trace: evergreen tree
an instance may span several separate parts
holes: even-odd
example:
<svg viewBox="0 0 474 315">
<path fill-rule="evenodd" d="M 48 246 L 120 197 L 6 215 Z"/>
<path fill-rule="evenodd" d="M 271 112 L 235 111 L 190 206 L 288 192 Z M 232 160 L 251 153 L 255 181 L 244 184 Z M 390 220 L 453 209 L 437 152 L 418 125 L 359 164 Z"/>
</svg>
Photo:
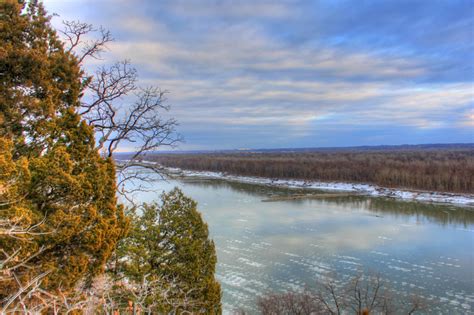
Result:
<svg viewBox="0 0 474 315">
<path fill-rule="evenodd" d="M 0 118 L 0 222 L 11 224 L 28 232 L 14 237 L 3 230 L 0 234 L 0 264 L 27 260 L 27 263 L 14 268 L 14 277 L 4 278 L 0 285 L 0 302 L 4 300 L 21 286 L 14 278 L 25 284 L 37 274 L 45 273 L 40 286 L 50 291 L 61 290 L 65 293 L 83 279 L 86 283 L 101 270 L 127 228 L 127 220 L 116 200 L 115 166 L 112 160 L 102 158 L 96 150 L 93 131 L 76 112 L 85 83 L 81 81 L 82 73 L 77 60 L 72 54 L 65 51 L 42 5 L 36 1 L 30 1 L 27 6 L 19 1 L 8 0 L 0 2 Z M 16 253 L 13 261 L 7 258 L 12 253 Z"/>
<path fill-rule="evenodd" d="M 196 202 L 186 196 L 176 188 L 170 192 L 162 194 L 162 204 L 144 204 L 139 214 L 135 216 L 134 223 L 129 236 L 124 240 L 120 247 L 120 259 L 123 263 L 120 269 L 126 277 L 139 284 L 156 282 L 159 287 L 149 298 L 147 305 L 156 304 L 155 310 L 163 312 L 179 312 L 186 311 L 209 314 L 221 314 L 220 295 L 220 286 L 214 277 L 216 261 L 215 247 L 213 241 L 209 239 L 208 228 L 202 219 L 201 215 L 196 209 Z"/>
</svg>

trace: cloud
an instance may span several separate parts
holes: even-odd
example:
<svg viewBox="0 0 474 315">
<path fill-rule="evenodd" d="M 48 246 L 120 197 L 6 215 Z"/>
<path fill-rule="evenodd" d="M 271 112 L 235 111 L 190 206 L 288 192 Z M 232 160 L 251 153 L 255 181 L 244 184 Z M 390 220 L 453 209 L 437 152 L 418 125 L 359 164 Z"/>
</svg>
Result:
<svg viewBox="0 0 474 315">
<path fill-rule="evenodd" d="M 140 34 L 141 33 L 147 33 L 155 31 L 163 31 L 161 30 L 157 30 L 157 25 L 161 26 L 153 21 L 149 18 L 133 16 L 130 16 L 124 19 L 122 18 L 116 21 L 118 27 L 119 27 L 126 31 Z"/>
<path fill-rule="evenodd" d="M 205 38 L 198 44 L 191 44 L 161 41 L 137 41 L 129 40 L 117 42 L 111 45 L 111 50 L 117 58 L 130 58 L 137 64 L 167 73 L 171 67 L 175 70 L 175 75 L 185 76 L 198 75 L 236 75 L 235 72 L 243 72 L 261 77 L 276 77 L 286 75 L 294 79 L 311 76 L 329 79 L 351 80 L 394 80 L 415 79 L 425 76 L 429 70 L 422 60 L 401 56 L 385 55 L 379 52 L 350 52 L 335 48 L 314 48 L 295 51 L 294 47 L 281 45 L 264 36 L 256 30 L 246 27 L 237 29 L 225 30 L 217 36 L 209 36 Z"/>
<path fill-rule="evenodd" d="M 463 127 L 474 127 L 474 108 L 472 108 L 468 110 L 462 115 L 462 117 L 460 121 L 460 125 Z"/>
<path fill-rule="evenodd" d="M 342 83 L 305 81 L 301 82 L 270 80 L 263 82 L 254 78 L 224 81 L 218 86 L 205 80 L 199 81 L 193 80 L 187 81 L 161 80 L 161 84 L 170 88 L 172 92 L 170 99 L 179 104 L 186 104 L 182 111 L 179 106 L 174 107 L 184 123 L 211 122 L 215 124 L 264 125 L 312 126 L 312 122 L 337 125 L 360 125 L 369 124 L 411 126 L 422 128 L 432 128 L 456 123 L 448 120 L 450 116 L 455 117 L 458 111 L 472 103 L 473 92 L 470 84 L 445 84 L 434 87 L 430 85 L 426 86 L 394 85 L 390 83 L 367 83 L 363 84 L 351 82 Z"/>
<path fill-rule="evenodd" d="M 266 0 L 257 2 L 249 0 L 237 1 L 218 1 L 179 0 L 168 3 L 168 7 L 170 11 L 177 15 L 189 17 L 189 16 L 203 18 L 215 17 L 224 18 L 247 18 L 251 17 L 258 18 L 282 18 L 292 16 L 296 12 L 296 7 L 291 5 L 297 2 L 295 1 L 288 1 L 279 3 L 274 1 L 270 1 Z"/>
<path fill-rule="evenodd" d="M 474 94 L 472 86 L 473 75 L 474 43 L 471 30 L 474 26 L 473 7 L 462 1 L 438 2 L 429 6 L 423 1 L 385 1 L 381 3 L 361 2 L 356 6 L 346 1 L 213 1 L 120 1 L 119 6 L 116 2 L 84 0 L 72 3 L 46 0 L 46 6 L 67 17 L 73 17 L 110 28 L 117 41 L 111 44 L 103 62 L 109 63 L 115 60 L 130 59 L 138 68 L 142 85 L 157 85 L 169 91 L 168 100 L 190 147 L 255 146 L 260 147 L 297 145 L 306 146 L 346 144 L 349 138 L 354 145 L 367 143 L 368 139 L 382 139 L 380 135 L 387 135 L 389 143 L 408 143 L 414 135 L 418 141 L 435 142 L 442 141 L 463 142 L 472 141 Z"/>
</svg>

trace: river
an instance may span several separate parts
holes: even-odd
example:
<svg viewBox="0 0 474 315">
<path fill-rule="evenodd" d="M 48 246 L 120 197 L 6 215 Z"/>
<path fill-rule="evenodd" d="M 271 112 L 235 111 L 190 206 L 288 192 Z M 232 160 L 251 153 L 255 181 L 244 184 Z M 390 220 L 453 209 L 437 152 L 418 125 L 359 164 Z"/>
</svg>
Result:
<svg viewBox="0 0 474 315">
<path fill-rule="evenodd" d="M 294 190 L 231 182 L 216 179 L 189 178 L 181 180 L 157 181 L 153 184 L 153 191 L 141 192 L 135 195 L 136 200 L 147 202 L 159 199 L 159 194 L 178 186 L 189 196 L 198 202 L 198 208 L 209 226 L 210 234 L 215 242 L 218 257 L 217 278 L 222 285 L 224 314 L 241 307 L 251 314 L 256 313 L 255 302 L 258 295 L 269 291 L 296 290 L 330 277 L 336 278 L 343 283 L 359 272 L 380 274 L 389 286 L 400 294 L 416 293 L 432 303 L 430 313 L 466 314 L 474 311 L 474 209 L 470 207 L 461 207 L 398 201 L 392 199 L 355 196 L 321 199 L 280 200 L 271 202 L 261 202 L 269 197 L 282 196 L 303 192 Z"/>
</svg>

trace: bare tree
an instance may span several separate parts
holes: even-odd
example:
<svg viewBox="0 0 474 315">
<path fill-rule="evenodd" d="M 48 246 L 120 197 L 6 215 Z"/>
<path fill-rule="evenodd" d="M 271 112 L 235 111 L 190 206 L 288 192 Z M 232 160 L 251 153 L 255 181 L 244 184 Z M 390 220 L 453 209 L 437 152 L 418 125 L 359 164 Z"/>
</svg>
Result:
<svg viewBox="0 0 474 315">
<path fill-rule="evenodd" d="M 300 315 L 323 314 L 323 307 L 315 297 L 313 292 L 306 289 L 302 292 L 271 293 L 258 299 L 257 305 L 261 313 L 265 315 L 269 314 L 276 315 L 291 314 Z"/>
<path fill-rule="evenodd" d="M 139 87 L 137 71 L 128 60 L 115 63 L 111 66 L 102 66 L 92 75 L 84 73 L 83 82 L 85 90 L 85 96 L 78 111 L 94 129 L 97 139 L 97 148 L 105 157 L 113 157 L 122 144 L 134 146 L 134 152 L 118 164 L 118 184 L 119 192 L 125 195 L 133 191 L 125 190 L 125 183 L 134 181 L 135 190 L 141 190 L 145 187 L 139 183 L 147 183 L 158 174 L 164 174 L 164 169 L 152 163 L 143 163 L 142 160 L 147 153 L 153 152 L 162 147 L 175 145 L 183 139 L 176 132 L 177 121 L 173 119 L 163 117 L 170 108 L 166 103 L 166 92 L 156 87 Z M 82 66 L 89 58 L 100 59 L 101 53 L 105 51 L 107 44 L 113 41 L 111 34 L 103 28 L 95 28 L 89 24 L 76 21 L 63 21 L 65 27 L 62 31 L 68 51 L 74 54 Z M 89 39 L 92 35 L 96 35 L 95 39 Z"/>
<path fill-rule="evenodd" d="M 23 312 L 24 314 L 39 312 L 48 306 L 48 293 L 43 291 L 41 287 L 42 281 L 51 271 L 38 271 L 36 276 L 30 277 L 24 277 L 24 270 L 28 271 L 35 270 L 35 266 L 30 265 L 31 260 L 40 255 L 47 249 L 44 245 L 30 253 L 28 249 L 23 247 L 22 244 L 26 247 L 33 237 L 43 234 L 39 229 L 44 220 L 32 225 L 24 225 L 21 217 L 0 218 L 0 238 L 5 239 L 9 238 L 19 242 L 19 246 L 11 251 L 0 249 L 0 283 L 11 286 L 10 294 L 3 296 L 0 302 L 0 311 L 2 314 Z"/>
<path fill-rule="evenodd" d="M 97 310 L 102 310 L 105 314 L 110 314 L 115 311 L 135 309 L 138 312 L 148 314 L 159 314 L 165 312 L 172 314 L 193 314 L 192 310 L 199 309 L 201 303 L 197 301 L 192 297 L 193 289 L 186 288 L 182 283 L 175 279 L 164 277 L 150 279 L 149 275 L 143 276 L 142 281 L 138 283 L 130 279 L 119 280 L 106 274 L 97 277 L 93 282 L 91 287 L 86 289 L 80 285 L 76 291 L 78 293 L 63 299 L 62 303 L 59 308 L 62 312 L 80 310 L 86 314 L 96 314 Z"/>
<path fill-rule="evenodd" d="M 95 59 L 99 59 L 100 55 L 105 49 L 105 45 L 113 40 L 110 32 L 102 27 L 97 29 L 91 24 L 83 23 L 79 21 L 63 21 L 64 29 L 58 31 L 63 35 L 66 46 L 66 51 L 75 54 L 79 62 L 82 63 L 86 58 L 90 57 Z M 84 39 L 89 33 L 100 33 L 97 39 Z"/>
<path fill-rule="evenodd" d="M 398 302 L 392 291 L 383 281 L 379 275 L 367 275 L 359 274 L 346 284 L 341 284 L 333 280 L 327 281 L 315 289 L 306 289 L 301 292 L 271 293 L 258 298 L 257 305 L 260 312 L 264 315 L 285 315 L 344 314 L 355 314 L 360 315 L 367 314 L 413 314 L 418 311 L 426 310 L 428 305 L 419 295 L 413 294 L 409 295 L 406 301 Z"/>
</svg>

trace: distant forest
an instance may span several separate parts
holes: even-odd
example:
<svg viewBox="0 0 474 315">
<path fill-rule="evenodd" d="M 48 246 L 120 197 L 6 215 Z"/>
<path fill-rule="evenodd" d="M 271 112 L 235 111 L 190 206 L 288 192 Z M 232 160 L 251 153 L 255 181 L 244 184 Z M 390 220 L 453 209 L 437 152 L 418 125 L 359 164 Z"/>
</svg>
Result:
<svg viewBox="0 0 474 315">
<path fill-rule="evenodd" d="M 296 179 L 320 181 L 338 181 L 376 184 L 385 187 L 395 187 L 433 191 L 463 193 L 474 193 L 474 147 L 470 145 L 447 147 L 402 147 L 395 149 L 391 146 L 389 150 L 376 147 L 371 150 L 367 148 L 361 150 L 356 148 L 331 150 L 255 151 L 237 151 L 206 153 L 164 154 L 154 154 L 146 158 L 168 167 L 176 167 L 189 170 L 222 172 L 235 175 L 254 176 L 287 179 Z"/>
</svg>

